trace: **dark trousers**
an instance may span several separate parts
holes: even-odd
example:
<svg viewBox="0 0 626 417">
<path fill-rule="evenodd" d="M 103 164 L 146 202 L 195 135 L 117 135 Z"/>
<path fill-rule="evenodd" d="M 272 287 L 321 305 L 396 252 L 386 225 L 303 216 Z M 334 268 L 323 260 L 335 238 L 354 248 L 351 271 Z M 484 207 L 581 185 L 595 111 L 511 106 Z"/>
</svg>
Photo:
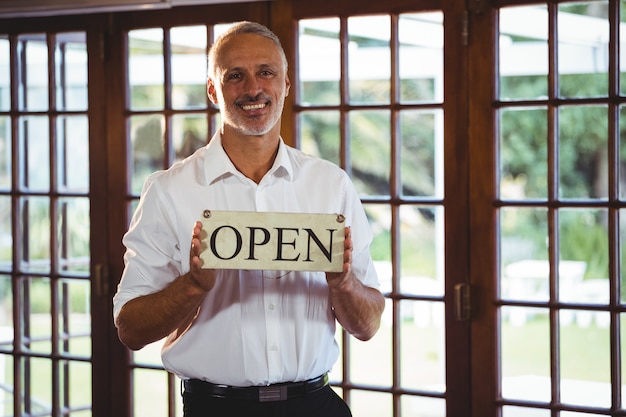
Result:
<svg viewBox="0 0 626 417">
<path fill-rule="evenodd" d="M 267 402 L 262 402 L 247 400 L 217 398 L 183 391 L 183 405 L 184 417 L 351 417 L 352 415 L 346 403 L 329 386 L 325 387 L 303 397 L 294 398 L 283 401 Z"/>
</svg>

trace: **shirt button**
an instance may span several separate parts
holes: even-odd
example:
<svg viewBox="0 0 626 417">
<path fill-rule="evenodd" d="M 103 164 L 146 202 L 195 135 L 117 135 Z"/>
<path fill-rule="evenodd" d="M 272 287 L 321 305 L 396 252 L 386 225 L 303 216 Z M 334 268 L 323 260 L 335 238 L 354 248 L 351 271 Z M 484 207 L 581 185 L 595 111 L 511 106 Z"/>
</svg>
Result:
<svg viewBox="0 0 626 417">
<path fill-rule="evenodd" d="M 275 305 L 272 303 L 271 302 L 268 306 L 269 311 L 270 310 L 274 310 L 275 309 Z"/>
<path fill-rule="evenodd" d="M 278 346 L 274 345 L 273 344 L 270 348 L 271 351 L 276 351 L 278 350 Z"/>
</svg>

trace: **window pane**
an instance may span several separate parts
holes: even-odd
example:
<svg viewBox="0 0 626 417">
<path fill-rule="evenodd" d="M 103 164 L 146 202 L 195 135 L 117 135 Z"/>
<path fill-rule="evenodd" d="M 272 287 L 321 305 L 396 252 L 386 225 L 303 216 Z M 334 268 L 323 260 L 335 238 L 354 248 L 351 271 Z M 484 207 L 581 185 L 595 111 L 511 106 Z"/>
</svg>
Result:
<svg viewBox="0 0 626 417">
<path fill-rule="evenodd" d="M 91 411 L 92 397 L 92 383 L 91 364 L 87 362 L 69 361 L 62 361 L 60 367 L 62 383 L 60 385 L 63 392 L 61 392 L 61 398 L 65 406 L 74 410 L 85 409 L 85 414 L 76 411 L 71 413 L 71 417 L 83 416 L 87 417 L 92 415 Z M 68 392 L 64 389 L 66 386 Z M 67 380 L 67 384 L 63 383 Z"/>
<path fill-rule="evenodd" d="M 618 62 L 620 62 L 619 68 L 621 69 L 620 78 L 620 90 L 621 94 L 626 94 L 626 74 L 623 72 L 626 68 L 625 64 L 626 60 L 622 59 L 622 55 L 618 55 Z M 623 12 L 626 11 L 626 0 L 620 0 L 619 4 L 620 6 L 621 12 L 619 17 L 620 21 L 620 27 L 623 27 L 623 24 L 626 23 L 626 13 Z M 618 40 L 618 47 L 620 51 L 626 50 L 626 46 L 623 42 L 621 35 Z"/>
<path fill-rule="evenodd" d="M 206 145 L 209 136 L 208 129 L 207 115 L 183 114 L 185 115 L 173 115 L 171 126 L 175 158 L 178 161 L 183 159 L 192 154 L 198 149 Z"/>
<path fill-rule="evenodd" d="M 78 192 L 88 192 L 89 188 L 89 129 L 87 116 L 60 116 L 57 120 L 57 172 L 58 176 L 57 183 L 60 190 Z"/>
<path fill-rule="evenodd" d="M 443 112 L 439 110 L 434 111 L 404 111 L 400 113 L 401 143 L 400 171 L 402 184 L 401 192 L 404 196 L 425 197 L 443 197 Z"/>
<path fill-rule="evenodd" d="M 559 213 L 560 252 L 559 287 L 559 297 L 560 301 L 599 304 L 608 304 L 609 296 L 608 274 L 609 270 L 608 223 L 608 210 L 576 209 L 562 209 Z"/>
<path fill-rule="evenodd" d="M 12 351 L 14 334 L 13 307 L 13 296 L 11 276 L 7 274 L 0 274 L 0 351 Z M 0 382 L 5 375 L 1 372 L 0 372 Z M 2 367 L 2 359 L 0 359 L 0 370 Z"/>
<path fill-rule="evenodd" d="M 25 34 L 18 36 L 18 52 L 19 57 L 18 62 L 20 66 L 19 70 L 23 76 L 19 78 L 19 86 L 18 91 L 19 107 L 21 110 L 36 111 L 44 111 L 48 109 L 48 51 L 45 34 Z"/>
<path fill-rule="evenodd" d="M 350 103 L 390 103 L 391 56 L 390 49 L 390 16 L 365 16 L 348 18 L 348 34 L 351 42 L 348 49 L 349 87 Z"/>
<path fill-rule="evenodd" d="M 147 345 L 143 348 L 137 351 L 132 352 L 133 363 L 149 367 L 162 367 L 161 355 L 161 351 L 164 341 L 165 340 L 161 340 Z"/>
<path fill-rule="evenodd" d="M 501 314 L 501 366 L 502 394 L 504 398 L 510 399 L 549 402 L 551 398 L 550 359 L 550 343 L 548 310 L 540 308 L 510 307 L 502 307 Z"/>
<path fill-rule="evenodd" d="M 621 173 L 618 184 L 619 190 L 619 194 L 621 199 L 626 199 L 626 177 L 623 170 L 625 169 L 626 165 L 626 106 L 619 106 L 619 169 Z M 626 3 L 625 1 L 624 7 L 626 7 Z"/>
<path fill-rule="evenodd" d="M 22 234 L 19 241 L 23 242 L 22 265 L 22 269 L 25 271 L 49 273 L 51 268 L 50 261 L 51 257 L 50 244 L 50 202 L 48 197 L 30 197 L 21 199 L 21 221 L 20 225 Z"/>
<path fill-rule="evenodd" d="M 300 81 L 299 86 L 300 104 L 305 105 L 335 105 L 340 103 L 340 90 L 339 85 L 341 70 L 341 56 L 339 36 L 340 22 L 338 18 L 327 18 L 325 19 L 307 19 L 299 21 L 298 57 L 299 63 L 298 68 Z"/>
<path fill-rule="evenodd" d="M 560 131 L 559 148 L 559 196 L 566 198 L 608 198 L 608 117 L 607 106 L 574 106 L 572 107 L 561 107 L 559 113 L 559 127 Z"/>
<path fill-rule="evenodd" d="M 610 342 L 609 327 L 603 328 L 593 325 L 584 327 L 574 323 L 567 325 L 562 323 L 560 330 L 561 379 L 560 383 L 561 401 L 566 404 L 582 405 L 590 407 L 610 407 L 611 403 L 610 352 Z M 597 314 L 609 315 L 609 312 L 602 312 Z M 561 310 L 561 318 L 567 311 Z"/>
<path fill-rule="evenodd" d="M 84 279 L 64 279 L 58 281 L 58 292 L 60 299 L 61 310 L 58 317 L 60 325 L 59 344 L 59 351 L 81 357 L 91 358 L 91 334 L 90 311 L 90 284 L 88 280 Z"/>
<path fill-rule="evenodd" d="M 129 156 L 132 165 L 131 174 L 131 191 L 136 194 L 140 192 L 146 177 L 151 173 L 157 170 L 164 168 L 164 134 L 163 130 L 164 122 L 164 118 L 158 114 L 153 116 L 133 116 L 130 120 L 130 130 L 131 152 Z"/>
<path fill-rule="evenodd" d="M 151 109 L 164 109 L 164 67 L 163 44 L 163 30 L 156 28 L 152 29 L 134 30 L 129 32 L 128 37 L 129 50 L 128 63 L 130 108 L 134 110 Z"/>
<path fill-rule="evenodd" d="M 207 61 L 206 57 L 207 45 L 207 28 L 203 26 L 173 27 L 170 32 L 170 38 L 172 54 L 171 59 L 172 85 L 172 107 L 177 108 L 207 108 L 206 84 L 207 72 Z"/>
<path fill-rule="evenodd" d="M 500 211 L 500 242 L 501 276 L 500 290 L 501 298 L 511 300 L 545 301 L 549 300 L 549 290 L 548 233 L 548 210 L 543 208 L 504 207 Z"/>
<path fill-rule="evenodd" d="M 548 17 L 547 6 L 525 6 L 500 8 L 499 21 L 499 75 L 500 79 L 499 88 L 500 99 L 504 100 L 517 99 L 529 99 L 544 98 L 548 96 Z"/>
<path fill-rule="evenodd" d="M 168 417 L 168 397 L 167 374 L 161 371 L 157 371 L 140 369 L 135 369 L 132 376 L 133 388 L 134 416 Z"/>
<path fill-rule="evenodd" d="M 390 136 L 390 111 L 374 111 L 354 111 L 350 113 L 350 145 L 352 152 L 352 179 L 359 194 L 363 196 L 372 195 L 389 195 L 390 187 L 390 153 L 391 149 Z"/>
<path fill-rule="evenodd" d="M 30 398 L 30 401 L 21 401 L 21 408 L 23 415 L 36 416 L 52 416 L 52 362 L 48 359 L 26 357 L 21 359 L 22 378 L 22 382 L 24 389 L 24 395 Z"/>
<path fill-rule="evenodd" d="M 21 176 L 20 181 L 21 185 L 29 190 L 48 191 L 50 187 L 50 146 L 48 117 L 38 116 L 29 116 L 20 119 L 20 136 L 19 134 L 21 167 L 20 172 Z"/>
<path fill-rule="evenodd" d="M 548 409 L 530 408 L 518 406 L 504 406 L 502 409 L 503 412 L 502 417 L 551 417 L 552 415 L 551 411 Z"/>
<path fill-rule="evenodd" d="M 10 56 L 10 43 L 7 35 L 0 35 L 0 111 L 8 111 L 11 105 L 10 100 L 10 72 L 9 68 Z"/>
<path fill-rule="evenodd" d="M 0 116 L 0 189 L 10 189 L 12 176 L 11 174 L 12 168 L 12 151 L 11 128 L 11 119 L 8 117 Z"/>
<path fill-rule="evenodd" d="M 350 394 L 350 407 L 353 415 L 361 417 L 392 417 L 393 415 L 392 399 L 393 399 L 391 394 L 357 390 L 353 390 Z"/>
<path fill-rule="evenodd" d="M 20 286 L 18 293 L 21 305 L 26 307 L 22 318 L 23 322 L 20 328 L 22 340 L 23 348 L 30 351 L 46 354 L 52 353 L 51 312 L 51 296 L 50 279 L 37 277 L 35 278 L 23 278 L 18 281 Z"/>
<path fill-rule="evenodd" d="M 71 272 L 85 277 L 89 277 L 90 263 L 90 254 L 89 250 L 90 234 L 90 206 L 88 198 L 65 198 L 58 201 L 58 231 L 59 247 L 57 252 L 60 259 L 57 260 L 60 270 L 66 272 Z"/>
<path fill-rule="evenodd" d="M 444 289 L 444 217 L 443 208 L 438 208 L 408 205 L 401 205 L 400 210 L 400 269 L 401 273 L 400 290 L 403 294 L 416 295 L 436 296 L 443 295 Z"/>
<path fill-rule="evenodd" d="M 334 163 L 340 166 L 340 131 L 339 126 L 340 120 L 340 116 L 339 112 L 333 111 L 308 111 L 299 113 L 301 133 L 301 149 L 307 153 L 325 159 Z"/>
<path fill-rule="evenodd" d="M 500 153 L 500 170 L 499 177 L 501 198 L 514 200 L 537 199 L 547 199 L 548 181 L 548 163 L 547 128 L 548 120 L 546 108 L 526 108 L 524 109 L 505 109 L 500 112 Z"/>
<path fill-rule="evenodd" d="M 443 14 L 439 12 L 431 13 L 401 14 L 398 21 L 399 55 L 400 96 L 402 102 L 441 102 L 443 98 Z"/>
<path fill-rule="evenodd" d="M 401 319 L 400 326 L 401 353 L 400 358 L 401 385 L 403 389 L 414 390 L 421 390 L 440 393 L 445 392 L 445 340 L 444 317 L 444 306 L 442 302 L 402 300 L 400 304 Z"/>
<path fill-rule="evenodd" d="M 592 1 L 590 2 L 564 3 L 559 5 L 558 14 L 558 62 L 560 97 L 585 97 L 608 96 L 608 62 L 609 42 L 608 1 Z"/>
<path fill-rule="evenodd" d="M 401 398 L 401 410 L 402 408 L 401 417 L 446 417 L 446 402 L 444 399 L 404 395 Z"/>
<path fill-rule="evenodd" d="M 391 328 L 382 325 L 374 337 L 365 343 L 353 337 L 350 338 L 350 381 L 353 383 L 386 388 L 391 387 L 392 383 L 392 347 Z M 376 358 L 376 360 L 371 360 L 371 358 Z"/>
<path fill-rule="evenodd" d="M 624 304 L 626 301 L 626 210 L 619 210 L 619 237 L 620 259 L 619 258 L 620 266 L 620 288 L 621 294 L 619 294 L 620 299 L 620 303 Z"/>
<path fill-rule="evenodd" d="M 86 33 L 82 32 L 74 33 L 62 33 L 57 35 L 55 53 L 56 89 L 56 104 L 58 109 L 69 110 L 86 110 L 88 102 L 87 85 L 88 81 L 87 66 Z"/>
<path fill-rule="evenodd" d="M 7 354 L 0 354 L 0 382 L 4 389 L 0 390 L 0 411 L 4 417 L 13 415 L 14 411 L 13 393 L 15 389 L 13 376 L 14 368 L 13 370 L 14 356 Z"/>
<path fill-rule="evenodd" d="M 13 220 L 12 215 L 11 196 L 0 196 L 0 271 L 11 271 L 12 269 L 13 240 L 12 229 L 12 222 Z"/>
</svg>

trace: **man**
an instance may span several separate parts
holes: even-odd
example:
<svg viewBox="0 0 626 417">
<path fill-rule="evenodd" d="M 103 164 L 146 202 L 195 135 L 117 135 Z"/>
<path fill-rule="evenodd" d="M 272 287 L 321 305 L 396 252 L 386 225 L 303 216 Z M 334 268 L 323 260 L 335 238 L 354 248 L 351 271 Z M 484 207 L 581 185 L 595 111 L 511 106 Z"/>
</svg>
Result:
<svg viewBox="0 0 626 417">
<path fill-rule="evenodd" d="M 114 302 L 114 314 L 120 340 L 133 351 L 167 336 L 162 353 L 163 366 L 183 379 L 184 416 L 273 416 L 314 417 L 351 416 L 346 404 L 328 386 L 327 373 L 337 359 L 338 348 L 334 338 L 336 320 L 355 337 L 367 341 L 377 332 L 384 304 L 368 248 L 372 237 L 360 200 L 346 174 L 336 166 L 286 146 L 279 134 L 282 109 L 290 88 L 286 56 L 278 38 L 263 25 L 241 21 L 217 39 L 210 51 L 207 93 L 212 102 L 220 106 L 223 124 L 207 146 L 168 170 L 155 173 L 146 180 L 139 205 L 123 242 L 126 246 L 125 269 Z M 342 213 L 346 219 L 343 272 L 339 273 L 215 270 L 202 268 L 200 254 L 202 225 L 198 220 L 205 209 L 270 212 Z"/>
</svg>

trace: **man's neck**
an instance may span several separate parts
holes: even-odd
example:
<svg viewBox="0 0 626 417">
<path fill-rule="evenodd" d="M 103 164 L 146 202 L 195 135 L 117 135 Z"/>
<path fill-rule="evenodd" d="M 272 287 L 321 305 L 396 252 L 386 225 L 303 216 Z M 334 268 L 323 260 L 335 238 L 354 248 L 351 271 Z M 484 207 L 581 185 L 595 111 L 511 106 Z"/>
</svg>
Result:
<svg viewBox="0 0 626 417">
<path fill-rule="evenodd" d="M 240 172 L 258 184 L 266 173 L 270 170 L 273 165 L 278 149 L 280 138 L 278 132 L 273 130 L 265 135 L 257 136 L 251 136 L 239 135 L 226 128 L 222 130 L 222 145 L 226 153 L 231 161 Z"/>
</svg>

